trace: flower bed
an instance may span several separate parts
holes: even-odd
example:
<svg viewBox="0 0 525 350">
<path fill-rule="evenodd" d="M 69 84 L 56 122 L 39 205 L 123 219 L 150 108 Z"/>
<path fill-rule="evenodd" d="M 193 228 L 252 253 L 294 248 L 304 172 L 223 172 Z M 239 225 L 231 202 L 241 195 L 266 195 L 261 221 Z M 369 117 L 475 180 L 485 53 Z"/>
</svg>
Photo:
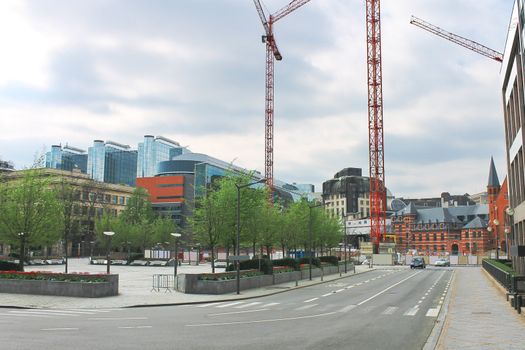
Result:
<svg viewBox="0 0 525 350">
<path fill-rule="evenodd" d="M 33 272 L 3 271 L 0 274 L 0 293 L 34 294 L 45 295 L 67 296 L 80 297 L 100 297 L 118 295 L 118 275 L 97 274 L 93 275 L 81 273 L 77 274 L 68 274 L 44 272 L 35 271 Z"/>
<path fill-rule="evenodd" d="M 208 281 L 223 281 L 236 279 L 236 272 L 225 272 L 223 273 L 213 273 L 205 274 L 207 273 L 201 274 L 199 276 L 199 280 Z M 253 270 L 245 270 L 241 271 L 240 276 L 241 278 L 258 276 L 263 274 L 263 273 L 255 269 L 251 269 Z"/>
<path fill-rule="evenodd" d="M 273 273 L 276 274 L 281 273 L 292 272 L 296 270 L 292 267 L 286 266 L 274 266 L 273 269 Z"/>
</svg>

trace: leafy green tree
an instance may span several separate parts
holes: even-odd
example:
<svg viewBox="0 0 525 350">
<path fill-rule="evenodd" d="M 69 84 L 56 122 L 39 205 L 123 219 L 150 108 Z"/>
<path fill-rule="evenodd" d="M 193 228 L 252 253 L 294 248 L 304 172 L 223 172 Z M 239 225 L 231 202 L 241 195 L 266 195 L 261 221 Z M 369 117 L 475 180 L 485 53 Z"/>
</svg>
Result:
<svg viewBox="0 0 525 350">
<path fill-rule="evenodd" d="M 0 235 L 2 240 L 20 248 L 20 264 L 22 270 L 25 257 L 25 250 L 27 245 L 48 245 L 56 243 L 60 238 L 61 233 L 64 232 L 63 207 L 58 198 L 56 190 L 51 185 L 51 179 L 43 176 L 37 169 L 30 169 L 23 172 L 19 178 L 4 178 L 0 184 Z"/>
<path fill-rule="evenodd" d="M 155 216 L 150 202 L 148 193 L 145 189 L 138 187 L 134 191 L 130 199 L 120 217 L 120 219 L 127 224 L 132 226 L 132 232 L 130 239 L 134 245 L 138 245 L 143 250 L 155 243 L 153 237 L 152 227 Z"/>
</svg>

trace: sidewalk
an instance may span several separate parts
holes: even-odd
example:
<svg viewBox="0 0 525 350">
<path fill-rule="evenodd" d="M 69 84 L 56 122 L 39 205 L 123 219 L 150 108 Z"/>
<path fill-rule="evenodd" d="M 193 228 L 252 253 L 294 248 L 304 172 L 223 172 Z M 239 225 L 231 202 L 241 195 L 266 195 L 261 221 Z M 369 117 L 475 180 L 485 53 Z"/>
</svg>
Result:
<svg viewBox="0 0 525 350">
<path fill-rule="evenodd" d="M 0 307 L 43 308 L 84 308 L 88 309 L 162 305 L 171 304 L 203 303 L 207 302 L 227 300 L 245 299 L 274 294 L 293 289 L 315 284 L 321 283 L 320 278 L 313 278 L 312 281 L 306 280 L 300 280 L 297 288 L 294 282 L 281 284 L 258 289 L 242 290 L 240 295 L 233 293 L 219 295 L 195 294 L 186 294 L 178 292 L 162 290 L 158 292 L 152 290 L 152 274 L 173 274 L 173 267 L 118 266 L 111 266 L 111 273 L 119 273 L 119 295 L 114 297 L 96 298 L 82 298 L 16 294 L 0 294 Z M 68 267 L 69 272 L 105 273 L 106 265 L 89 265 L 87 259 L 70 259 Z M 183 265 L 178 268 L 178 273 L 200 273 L 211 272 L 211 264 L 202 264 L 198 266 Z M 25 271 L 43 271 L 64 272 L 64 265 L 47 266 L 28 266 Z M 372 270 L 368 266 L 358 265 L 355 273 L 360 273 Z M 340 278 L 339 274 L 324 276 L 324 281 L 332 281 Z M 349 269 L 346 276 L 343 272 L 342 277 L 353 275 L 353 270 Z M 215 270 L 219 272 L 224 272 L 224 268 Z"/>
<path fill-rule="evenodd" d="M 481 267 L 456 267 L 446 319 L 436 349 L 525 349 L 525 318 L 514 310 L 507 301 L 504 293 L 497 284 L 485 273 Z"/>
</svg>

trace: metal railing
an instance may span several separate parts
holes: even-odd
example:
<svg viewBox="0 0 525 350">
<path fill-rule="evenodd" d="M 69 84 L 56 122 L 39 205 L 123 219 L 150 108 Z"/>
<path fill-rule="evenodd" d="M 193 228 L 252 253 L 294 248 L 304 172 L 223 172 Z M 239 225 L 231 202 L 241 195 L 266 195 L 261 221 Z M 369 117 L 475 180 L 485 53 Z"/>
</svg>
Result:
<svg viewBox="0 0 525 350">
<path fill-rule="evenodd" d="M 512 282 L 511 278 L 512 276 L 511 274 L 507 272 L 502 270 L 488 261 L 484 259 L 482 263 L 483 268 L 495 279 L 508 291 L 512 291 Z"/>
<path fill-rule="evenodd" d="M 152 291 L 154 290 L 158 292 L 162 289 L 164 289 L 166 293 L 167 291 L 171 292 L 171 289 L 175 289 L 174 279 L 174 275 L 172 274 L 154 274 L 152 280 Z"/>
</svg>

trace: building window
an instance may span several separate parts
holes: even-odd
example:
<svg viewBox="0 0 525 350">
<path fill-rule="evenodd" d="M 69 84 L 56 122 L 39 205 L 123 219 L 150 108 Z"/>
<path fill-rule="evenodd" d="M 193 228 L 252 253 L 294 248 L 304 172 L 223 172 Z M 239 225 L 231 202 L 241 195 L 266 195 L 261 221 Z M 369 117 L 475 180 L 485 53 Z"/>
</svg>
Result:
<svg viewBox="0 0 525 350">
<path fill-rule="evenodd" d="M 419 234 L 419 241 L 422 241 L 422 234 Z"/>
<path fill-rule="evenodd" d="M 467 230 L 465 233 L 465 238 L 468 239 L 469 237 L 469 233 Z"/>
<path fill-rule="evenodd" d="M 433 235 L 433 240 L 436 241 L 437 241 L 437 235 L 435 232 Z M 433 249 L 436 250 L 438 249 Z"/>
<path fill-rule="evenodd" d="M 444 251 L 445 251 L 445 245 L 441 245 L 441 250 Z"/>
<path fill-rule="evenodd" d="M 426 241 L 429 241 L 429 233 L 426 233 Z"/>
<path fill-rule="evenodd" d="M 444 241 L 445 239 L 445 234 L 443 233 L 441 233 L 441 240 Z"/>
</svg>

